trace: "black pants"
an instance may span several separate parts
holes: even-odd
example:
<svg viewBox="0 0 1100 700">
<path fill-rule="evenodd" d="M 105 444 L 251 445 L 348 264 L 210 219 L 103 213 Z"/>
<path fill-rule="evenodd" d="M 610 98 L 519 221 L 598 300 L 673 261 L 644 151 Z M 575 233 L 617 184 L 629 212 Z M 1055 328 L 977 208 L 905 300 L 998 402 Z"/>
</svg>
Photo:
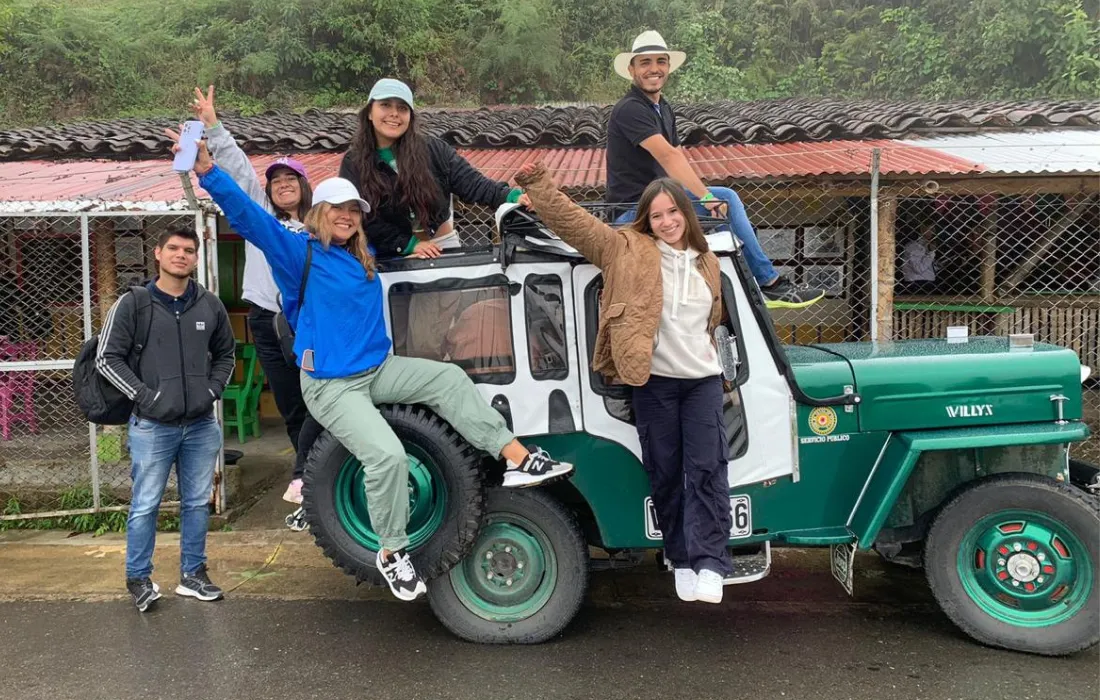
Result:
<svg viewBox="0 0 1100 700">
<path fill-rule="evenodd" d="M 709 569 L 726 576 L 733 571 L 727 547 L 732 524 L 730 512 L 725 433 L 722 407 L 723 403 L 722 382 L 719 376 L 697 379 L 680 379 L 652 376 L 646 384 L 633 390 L 633 404 L 643 457 L 667 557 L 676 568 Z"/>
<path fill-rule="evenodd" d="M 296 459 L 293 478 L 300 478 L 311 446 L 323 428 L 310 416 L 301 392 L 298 366 L 287 363 L 273 325 L 275 313 L 252 304 L 247 319 L 256 348 L 258 358 L 272 391 L 278 409 L 286 424 L 287 433 L 296 451 Z"/>
</svg>

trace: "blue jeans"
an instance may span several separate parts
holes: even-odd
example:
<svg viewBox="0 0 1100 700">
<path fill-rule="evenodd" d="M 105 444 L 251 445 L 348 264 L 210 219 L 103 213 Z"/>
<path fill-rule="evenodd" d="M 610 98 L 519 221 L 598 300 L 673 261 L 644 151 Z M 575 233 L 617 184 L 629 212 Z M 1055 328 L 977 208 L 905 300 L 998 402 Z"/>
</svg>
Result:
<svg viewBox="0 0 1100 700">
<path fill-rule="evenodd" d="M 748 218 L 743 204 L 738 196 L 732 189 L 723 187 L 709 187 L 709 191 L 718 199 L 726 203 L 728 208 L 728 222 L 732 231 L 741 242 L 743 255 L 749 268 L 757 282 L 763 286 L 775 281 L 778 275 L 770 260 L 763 250 Z M 624 224 L 632 222 L 635 218 L 637 208 L 632 208 L 616 219 L 615 224 Z M 690 198 L 696 202 L 696 213 L 700 215 L 709 215 L 709 211 L 702 205 L 694 194 L 687 192 Z"/>
<path fill-rule="evenodd" d="M 217 456 L 223 445 L 221 428 L 213 414 L 206 418 L 185 426 L 173 426 L 135 417 L 131 418 L 128 427 L 128 445 L 132 462 L 132 498 L 127 523 L 126 578 L 144 578 L 151 575 L 158 513 L 173 463 L 176 467 L 180 501 L 181 573 L 193 573 L 206 562 L 205 549 L 209 515 L 209 504 Z"/>
</svg>

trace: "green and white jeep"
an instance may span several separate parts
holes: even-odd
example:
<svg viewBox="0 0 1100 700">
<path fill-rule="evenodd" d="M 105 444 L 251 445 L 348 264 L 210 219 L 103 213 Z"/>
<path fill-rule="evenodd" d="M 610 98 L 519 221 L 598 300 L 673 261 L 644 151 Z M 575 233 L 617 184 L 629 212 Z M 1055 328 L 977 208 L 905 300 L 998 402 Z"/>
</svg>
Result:
<svg viewBox="0 0 1100 700">
<path fill-rule="evenodd" d="M 831 547 L 834 573 L 851 594 L 854 550 L 920 546 L 931 590 L 944 611 L 963 631 L 982 643 L 1045 655 L 1069 654 L 1095 645 L 1100 637 L 1100 498 L 1085 483 L 1071 484 L 1069 446 L 1089 436 L 1082 418 L 1082 380 L 1088 373 L 1071 350 L 1039 343 L 1010 348 L 1010 339 L 994 337 L 788 346 L 780 344 L 756 286 L 728 231 L 707 236 L 720 258 L 728 323 L 718 337 L 732 385 L 725 404 L 735 574 L 726 583 L 746 583 L 769 574 L 772 546 Z M 601 273 L 525 212 L 506 206 L 497 214 L 501 245 L 424 260 L 390 261 L 382 274 L 395 353 L 455 362 L 466 369 L 487 401 L 503 414 L 516 434 L 577 465 L 574 477 L 543 489 L 500 489 L 502 465 L 471 447 L 449 426 L 423 406 L 387 405 L 383 412 L 408 449 L 412 560 L 429 581 L 429 602 L 437 618 L 460 638 L 485 643 L 538 643 L 561 633 L 580 609 L 588 584 L 590 547 L 603 549 L 613 561 L 634 562 L 661 545 L 626 386 L 609 384 L 589 368 L 600 308 Z M 333 562 L 359 581 L 381 583 L 374 564 L 378 542 L 370 524 L 357 461 L 332 437 L 324 434 L 311 453 L 305 477 L 305 516 L 317 543 Z"/>
</svg>

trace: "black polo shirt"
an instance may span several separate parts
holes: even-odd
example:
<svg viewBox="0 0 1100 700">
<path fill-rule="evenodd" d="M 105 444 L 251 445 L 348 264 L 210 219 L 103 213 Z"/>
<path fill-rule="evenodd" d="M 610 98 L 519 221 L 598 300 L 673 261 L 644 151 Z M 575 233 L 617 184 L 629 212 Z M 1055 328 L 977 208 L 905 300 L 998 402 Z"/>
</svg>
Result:
<svg viewBox="0 0 1100 700">
<path fill-rule="evenodd" d="M 675 116 L 670 105 L 662 96 L 658 104 L 653 103 L 636 85 L 632 85 L 629 91 L 613 108 L 609 119 L 606 154 L 607 176 L 607 202 L 637 202 L 647 185 L 655 179 L 667 175 L 657 160 L 639 144 L 651 136 L 662 134 L 673 147 L 681 145 L 676 130 Z"/>
</svg>

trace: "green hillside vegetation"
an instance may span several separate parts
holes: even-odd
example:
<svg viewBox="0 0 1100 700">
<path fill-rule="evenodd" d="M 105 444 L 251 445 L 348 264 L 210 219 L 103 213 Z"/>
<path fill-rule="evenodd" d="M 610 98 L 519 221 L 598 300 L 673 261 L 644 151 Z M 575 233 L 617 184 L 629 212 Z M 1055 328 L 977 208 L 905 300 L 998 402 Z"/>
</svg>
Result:
<svg viewBox="0 0 1100 700">
<path fill-rule="evenodd" d="M 153 0 L 0 0 L 0 128 L 47 121 L 180 113 L 194 83 L 216 83 L 223 107 L 247 114 L 269 109 L 358 107 L 374 79 L 388 74 L 411 81 L 422 104 L 459 105 L 615 100 L 625 86 L 610 70 L 611 60 L 643 28 L 658 28 L 672 45 L 688 52 L 690 60 L 669 85 L 677 100 L 751 99 L 818 95 L 908 99 L 1074 97 L 1100 97 L 1100 31 L 1095 0 L 617 0 L 197 0 L 174 4 Z"/>
</svg>

